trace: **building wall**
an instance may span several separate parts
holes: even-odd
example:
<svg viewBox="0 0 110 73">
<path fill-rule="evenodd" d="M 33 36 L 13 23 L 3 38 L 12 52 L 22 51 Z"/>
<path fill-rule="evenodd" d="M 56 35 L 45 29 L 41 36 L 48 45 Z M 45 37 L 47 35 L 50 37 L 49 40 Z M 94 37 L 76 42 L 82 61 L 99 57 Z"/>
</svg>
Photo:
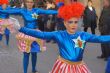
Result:
<svg viewBox="0 0 110 73">
<path fill-rule="evenodd" d="M 71 0 L 64 0 L 65 2 L 65 4 L 67 4 L 71 3 Z"/>
<path fill-rule="evenodd" d="M 77 0 L 64 0 L 65 4 L 68 4 L 75 1 Z"/>
</svg>

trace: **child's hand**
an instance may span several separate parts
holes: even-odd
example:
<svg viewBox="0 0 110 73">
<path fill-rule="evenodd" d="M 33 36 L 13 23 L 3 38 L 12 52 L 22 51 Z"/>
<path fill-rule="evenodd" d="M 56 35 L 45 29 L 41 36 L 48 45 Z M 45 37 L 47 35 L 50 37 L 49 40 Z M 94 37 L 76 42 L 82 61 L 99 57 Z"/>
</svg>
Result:
<svg viewBox="0 0 110 73">
<path fill-rule="evenodd" d="M 44 46 L 41 48 L 41 52 L 47 51 L 46 50 L 46 46 Z"/>
</svg>

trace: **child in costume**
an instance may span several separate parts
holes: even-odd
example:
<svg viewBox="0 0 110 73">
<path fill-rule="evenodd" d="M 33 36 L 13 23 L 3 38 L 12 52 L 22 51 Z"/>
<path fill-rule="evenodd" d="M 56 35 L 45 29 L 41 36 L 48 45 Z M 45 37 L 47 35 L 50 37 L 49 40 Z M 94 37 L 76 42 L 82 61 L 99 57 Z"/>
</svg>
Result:
<svg viewBox="0 0 110 73">
<path fill-rule="evenodd" d="M 61 7 L 58 12 L 58 16 L 62 18 L 63 20 L 64 18 L 64 24 L 66 28 L 66 30 L 64 31 L 45 32 L 41 32 L 34 30 L 24 27 L 22 27 L 19 31 L 37 38 L 46 39 L 52 39 L 58 43 L 59 49 L 59 56 L 54 65 L 52 69 L 51 73 L 91 73 L 83 61 L 83 53 L 87 42 L 98 43 L 106 43 L 110 42 L 110 36 L 98 36 L 90 34 L 86 32 L 74 32 L 76 31 L 78 26 L 77 23 L 78 25 L 78 20 L 83 13 L 84 9 L 84 6 L 81 4 L 77 2 L 75 2 L 69 5 L 66 5 Z"/>
<path fill-rule="evenodd" d="M 12 8 L 5 10 L 0 10 L 1 13 L 6 13 L 16 15 L 21 15 L 23 17 L 24 23 L 24 27 L 29 28 L 33 30 L 39 29 L 38 28 L 37 19 L 40 13 L 41 14 L 57 14 L 57 11 L 53 10 L 45 10 L 38 8 L 33 8 L 34 4 L 34 1 L 32 0 L 26 0 L 26 8 Z M 32 58 L 32 72 L 34 73 L 38 73 L 38 71 L 36 69 L 37 56 L 37 52 L 41 51 L 37 49 L 40 49 L 40 45 L 38 43 L 40 42 L 36 42 L 36 38 L 31 37 L 23 34 L 24 33 L 19 33 L 17 36 L 19 48 L 23 53 L 23 65 L 24 73 L 28 73 L 27 72 L 29 61 L 29 57 L 31 52 Z"/>
<path fill-rule="evenodd" d="M 1 43 L 3 35 L 5 35 L 6 39 L 6 44 L 8 47 L 9 43 L 9 37 L 10 33 L 14 33 L 14 29 L 12 24 L 14 24 L 10 18 L 9 19 L 9 14 L 7 13 L 0 13 L 0 43 Z M 8 2 L 8 0 L 1 0 L 3 1 L 0 0 L 0 6 L 1 4 L 0 9 L 1 10 L 6 10 L 10 8 L 8 6 L 7 8 Z"/>
</svg>

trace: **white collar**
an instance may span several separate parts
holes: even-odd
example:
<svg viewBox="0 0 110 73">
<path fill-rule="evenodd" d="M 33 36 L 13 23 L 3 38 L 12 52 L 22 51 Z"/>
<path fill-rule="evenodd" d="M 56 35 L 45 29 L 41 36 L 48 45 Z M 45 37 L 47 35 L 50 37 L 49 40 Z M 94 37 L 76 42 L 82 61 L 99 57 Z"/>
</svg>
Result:
<svg viewBox="0 0 110 73">
<path fill-rule="evenodd" d="M 93 9 L 90 5 L 88 8 L 92 11 L 93 11 Z"/>
</svg>

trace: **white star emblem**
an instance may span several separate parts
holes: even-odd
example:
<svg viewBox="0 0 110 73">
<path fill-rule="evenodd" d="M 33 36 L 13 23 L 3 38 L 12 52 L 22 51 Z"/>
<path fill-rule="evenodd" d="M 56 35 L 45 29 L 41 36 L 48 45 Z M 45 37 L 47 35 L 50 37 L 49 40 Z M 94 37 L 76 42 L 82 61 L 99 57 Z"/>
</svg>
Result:
<svg viewBox="0 0 110 73">
<path fill-rule="evenodd" d="M 37 19 L 39 15 L 35 13 L 32 14 L 32 18 L 33 18 Z"/>
<path fill-rule="evenodd" d="M 78 47 L 82 49 L 84 49 L 84 45 L 85 41 L 80 38 L 82 37 L 78 36 L 77 39 L 71 39 L 73 40 L 75 44 L 75 48 Z"/>
</svg>

